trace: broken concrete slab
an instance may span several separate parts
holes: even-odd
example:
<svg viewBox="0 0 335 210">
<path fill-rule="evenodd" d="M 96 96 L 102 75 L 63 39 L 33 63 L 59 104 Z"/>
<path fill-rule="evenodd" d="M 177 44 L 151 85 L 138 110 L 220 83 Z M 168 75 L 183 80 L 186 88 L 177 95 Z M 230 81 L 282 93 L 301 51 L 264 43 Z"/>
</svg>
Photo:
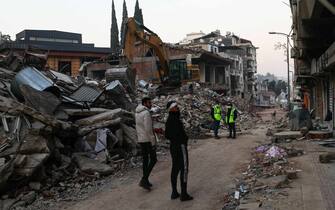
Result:
<svg viewBox="0 0 335 210">
<path fill-rule="evenodd" d="M 85 126 L 95 124 L 104 121 L 113 120 L 117 118 L 119 118 L 124 114 L 129 114 L 133 115 L 131 113 L 119 108 L 120 109 L 117 109 L 106 112 L 96 115 L 86 118 L 76 121 L 76 125 L 77 124 L 81 126 Z"/>
<path fill-rule="evenodd" d="M 7 183 L 8 178 L 12 175 L 14 168 L 14 159 L 9 160 L 7 163 L 2 166 L 0 166 L 0 193 L 1 193 L 6 189 Z"/>
<path fill-rule="evenodd" d="M 283 132 L 275 133 L 274 136 L 275 141 L 278 142 L 289 140 L 300 138 L 302 137 L 302 135 L 300 131 L 285 131 Z"/>
<path fill-rule="evenodd" d="M 47 153 L 42 153 L 40 154 L 36 154 L 26 155 L 27 159 L 26 158 L 26 162 L 23 167 L 17 168 L 16 167 L 13 173 L 16 175 L 20 176 L 31 177 L 34 172 L 46 161 L 49 156 L 49 154 Z M 18 159 L 20 155 L 18 155 Z"/>
<path fill-rule="evenodd" d="M 24 85 L 20 87 L 20 89 L 25 100 L 25 104 L 33 108 L 42 113 L 52 115 L 61 102 L 60 101 L 55 95 L 49 92 L 40 91 L 36 90 L 33 88 L 26 85 Z"/>
<path fill-rule="evenodd" d="M 20 155 L 16 156 L 16 157 L 14 161 L 14 167 L 17 168 L 21 168 L 25 165 L 27 160 L 27 156 L 25 155 Z"/>
<path fill-rule="evenodd" d="M 121 124 L 121 127 L 123 131 L 123 137 L 124 141 L 131 145 L 133 155 L 136 155 L 137 153 L 137 134 L 136 129 L 133 128 L 124 124 Z"/>
<path fill-rule="evenodd" d="M 298 172 L 295 170 L 289 170 L 285 171 L 285 172 L 289 180 L 290 179 L 291 180 L 299 178 L 298 177 Z"/>
<path fill-rule="evenodd" d="M 94 175 L 92 174 L 98 173 L 102 175 L 109 175 L 113 173 L 114 169 L 110 166 L 99 162 L 99 161 L 89 158 L 82 154 L 74 154 L 73 157 L 73 159 L 78 166 L 80 170 L 88 174 Z"/>
<path fill-rule="evenodd" d="M 16 101 L 12 99 L 1 96 L 0 97 L 0 111 L 8 113 L 8 114 L 17 115 L 25 114 L 41 122 L 54 128 L 59 129 L 68 130 L 73 128 L 72 124 L 67 122 L 63 122 L 55 119 L 51 116 L 46 114 L 44 114 L 30 107 Z"/>
<path fill-rule="evenodd" d="M 122 119 L 120 118 L 115 118 L 117 119 L 103 121 L 98 123 L 97 123 L 87 126 L 79 128 L 78 133 L 79 136 L 84 136 L 91 132 L 92 131 L 101 128 L 103 128 L 111 126 L 119 125 L 121 123 Z"/>
<path fill-rule="evenodd" d="M 92 108 L 88 110 L 84 109 L 64 109 L 64 112 L 70 116 L 73 117 L 89 117 L 103 113 L 110 111 L 112 110 L 101 108 Z"/>
<path fill-rule="evenodd" d="M 319 155 L 319 159 L 320 163 L 329 163 L 333 161 L 334 159 L 335 161 L 335 154 L 334 152 L 330 152 L 326 154 L 323 154 Z"/>
<path fill-rule="evenodd" d="M 287 184 L 288 184 L 288 179 L 287 175 L 279 175 L 281 176 L 276 176 L 267 178 L 263 178 L 256 180 L 261 183 L 262 183 L 262 184 L 272 188 L 279 188 L 284 185 Z"/>
<path fill-rule="evenodd" d="M 50 151 L 47 144 L 47 140 L 43 137 L 41 136 L 37 136 L 29 134 L 24 138 L 21 148 L 20 146 L 19 154 L 25 154 L 30 155 L 28 154 L 45 153 L 49 153 Z"/>
</svg>

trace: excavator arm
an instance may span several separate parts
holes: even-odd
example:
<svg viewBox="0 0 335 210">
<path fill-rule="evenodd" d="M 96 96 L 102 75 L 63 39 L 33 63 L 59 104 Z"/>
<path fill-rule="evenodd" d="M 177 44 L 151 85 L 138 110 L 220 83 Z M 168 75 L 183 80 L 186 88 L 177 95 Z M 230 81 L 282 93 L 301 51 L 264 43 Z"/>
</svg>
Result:
<svg viewBox="0 0 335 210">
<path fill-rule="evenodd" d="M 123 53 L 128 59 L 128 60 L 132 61 L 134 57 L 134 48 L 135 44 L 139 41 L 147 45 L 153 49 L 159 60 L 160 66 L 158 70 L 159 77 L 162 84 L 165 84 L 169 76 L 169 63 L 163 42 L 159 36 L 143 25 L 139 23 L 133 18 L 128 18 L 124 43 L 124 49 Z"/>
</svg>

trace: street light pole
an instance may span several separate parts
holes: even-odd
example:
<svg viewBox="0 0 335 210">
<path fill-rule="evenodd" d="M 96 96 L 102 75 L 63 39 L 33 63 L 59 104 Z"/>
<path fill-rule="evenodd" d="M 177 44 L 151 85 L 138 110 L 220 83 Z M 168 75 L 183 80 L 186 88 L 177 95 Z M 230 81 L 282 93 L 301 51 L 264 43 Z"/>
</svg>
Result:
<svg viewBox="0 0 335 210">
<path fill-rule="evenodd" d="M 289 56 L 289 48 L 290 44 L 289 41 L 290 35 L 288 34 L 283 33 L 279 32 L 269 32 L 269 34 L 274 34 L 286 36 L 287 40 L 286 52 L 287 56 L 287 76 L 288 74 L 287 82 L 288 87 L 287 89 L 288 93 L 287 97 L 288 95 L 287 101 L 288 99 L 288 106 L 290 110 L 291 101 L 290 86 L 290 68 L 289 64 L 290 66 L 289 59 L 290 59 Z"/>
<path fill-rule="evenodd" d="M 290 66 L 289 61 L 289 35 L 287 35 L 287 65 L 288 81 L 288 103 L 289 111 L 291 107 L 291 102 L 290 104 L 291 98 L 290 82 L 290 68 L 289 64 Z"/>
</svg>

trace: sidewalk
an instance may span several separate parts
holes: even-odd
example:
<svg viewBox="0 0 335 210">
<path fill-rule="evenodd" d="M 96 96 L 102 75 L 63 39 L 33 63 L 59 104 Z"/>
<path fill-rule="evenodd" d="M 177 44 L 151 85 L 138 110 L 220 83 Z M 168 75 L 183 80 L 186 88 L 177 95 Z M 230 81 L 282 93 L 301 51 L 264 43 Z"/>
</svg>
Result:
<svg viewBox="0 0 335 210">
<path fill-rule="evenodd" d="M 306 154 L 292 159 L 299 170 L 303 170 L 298 175 L 298 179 L 294 180 L 291 185 L 292 188 L 287 191 L 289 195 L 286 199 L 277 202 L 279 209 L 302 210 L 335 210 L 335 163 L 323 164 L 319 163 L 319 155 L 326 152 L 335 151 L 335 148 L 328 148 L 317 145 L 315 142 L 303 141 L 305 142 L 297 142 L 292 144 L 304 150 Z"/>
</svg>

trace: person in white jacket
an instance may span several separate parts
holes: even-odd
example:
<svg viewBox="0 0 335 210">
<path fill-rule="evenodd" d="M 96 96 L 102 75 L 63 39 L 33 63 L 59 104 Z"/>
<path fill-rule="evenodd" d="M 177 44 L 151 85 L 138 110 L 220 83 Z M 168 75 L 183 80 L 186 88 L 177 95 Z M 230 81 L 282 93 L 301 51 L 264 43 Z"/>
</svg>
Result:
<svg viewBox="0 0 335 210">
<path fill-rule="evenodd" d="M 139 145 L 140 143 L 142 153 L 143 161 L 143 176 L 139 184 L 139 185 L 145 189 L 149 190 L 153 186 L 149 181 L 149 177 L 152 170 L 157 161 L 156 150 L 156 140 L 153 129 L 153 125 L 150 111 L 151 107 L 151 99 L 148 97 L 144 97 L 141 104 L 137 106 L 135 115 L 136 121 L 136 128 Z"/>
</svg>

